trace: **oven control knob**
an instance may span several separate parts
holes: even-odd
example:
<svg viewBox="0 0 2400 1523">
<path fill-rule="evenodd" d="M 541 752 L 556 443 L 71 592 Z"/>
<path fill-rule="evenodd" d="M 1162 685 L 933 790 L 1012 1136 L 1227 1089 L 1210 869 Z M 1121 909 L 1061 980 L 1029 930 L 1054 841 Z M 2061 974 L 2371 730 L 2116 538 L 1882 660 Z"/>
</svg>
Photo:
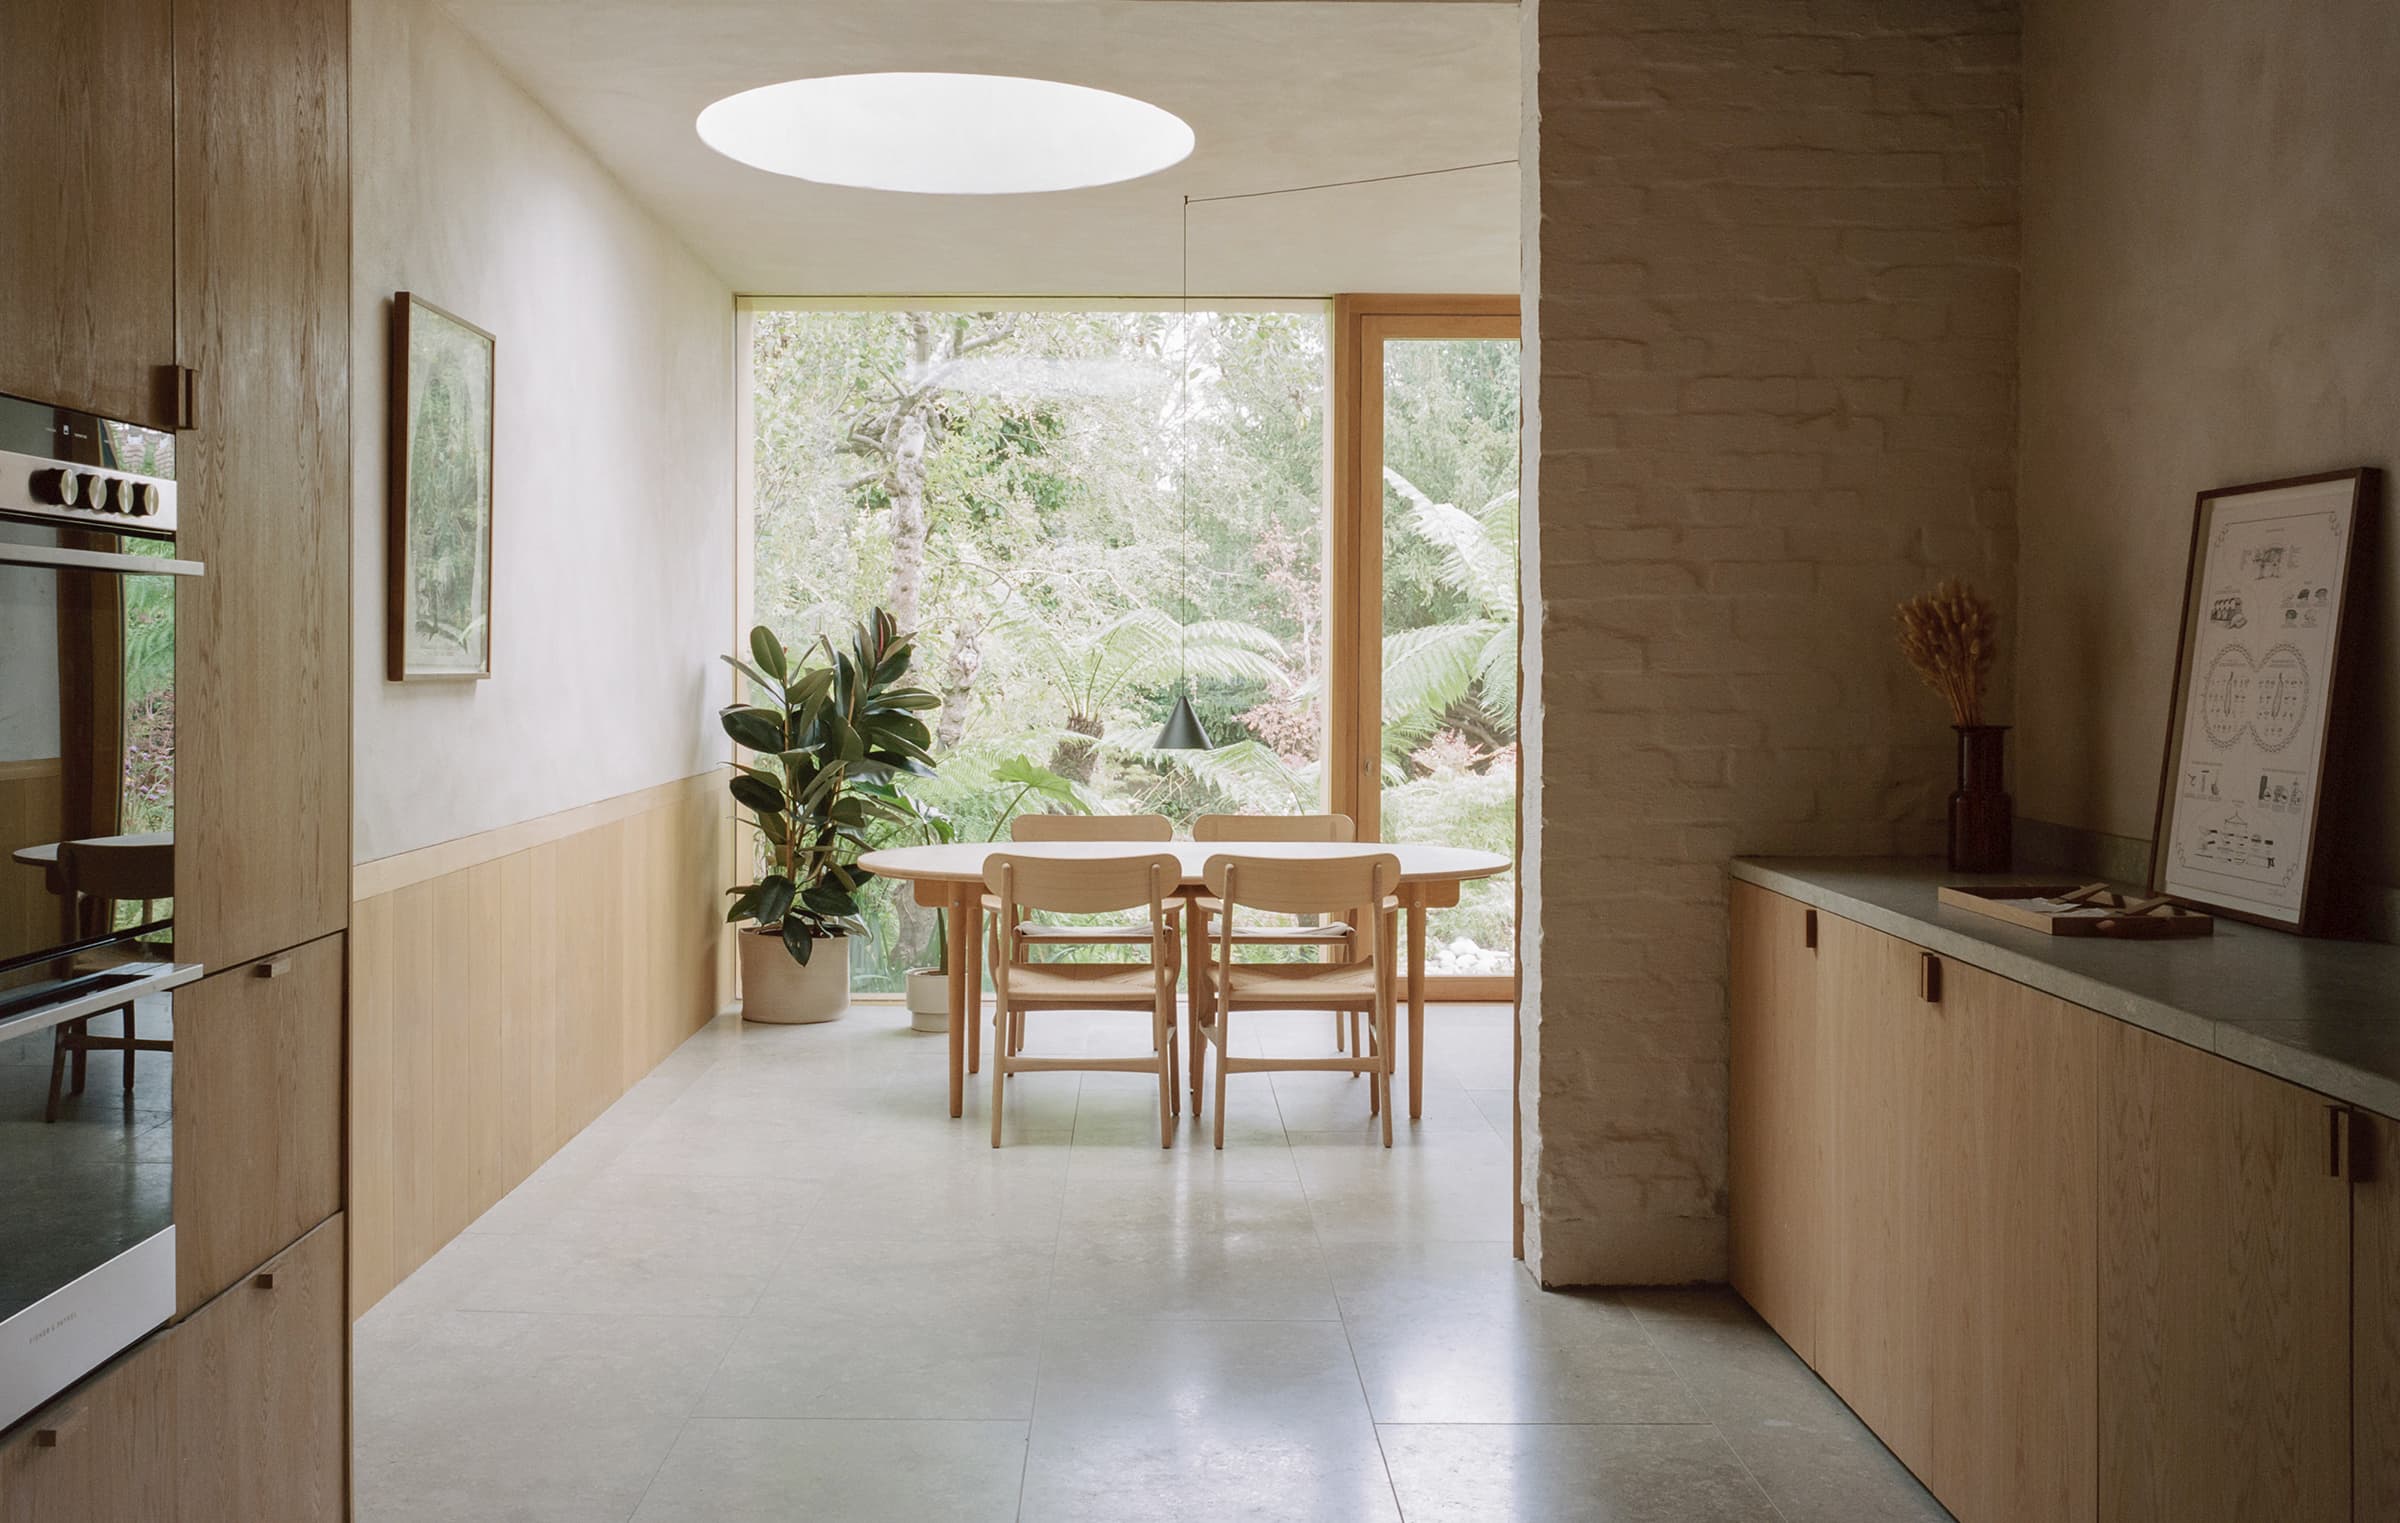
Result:
<svg viewBox="0 0 2400 1523">
<path fill-rule="evenodd" d="M 72 468 L 56 468 L 37 471 L 30 477 L 30 488 L 36 502 L 49 506 L 80 507 L 87 479 L 82 472 Z"/>
<path fill-rule="evenodd" d="M 138 517 L 154 516 L 159 510 L 161 494 L 157 486 L 150 482 L 125 482 L 122 497 L 125 512 Z"/>
<path fill-rule="evenodd" d="M 114 514 L 125 512 L 124 482 L 114 478 L 94 477 L 87 492 L 87 506 L 98 512 Z"/>
</svg>

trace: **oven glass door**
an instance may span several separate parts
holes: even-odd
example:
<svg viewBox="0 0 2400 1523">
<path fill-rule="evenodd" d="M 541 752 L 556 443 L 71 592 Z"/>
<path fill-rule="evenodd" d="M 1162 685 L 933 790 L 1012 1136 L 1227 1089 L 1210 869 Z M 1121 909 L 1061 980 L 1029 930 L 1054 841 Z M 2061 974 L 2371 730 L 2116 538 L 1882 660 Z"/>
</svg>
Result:
<svg viewBox="0 0 2400 1523">
<path fill-rule="evenodd" d="M 110 961 L 166 958 L 172 953 L 176 591 L 186 564 L 166 542 L 69 526 L 0 520 L 0 997 Z"/>
</svg>

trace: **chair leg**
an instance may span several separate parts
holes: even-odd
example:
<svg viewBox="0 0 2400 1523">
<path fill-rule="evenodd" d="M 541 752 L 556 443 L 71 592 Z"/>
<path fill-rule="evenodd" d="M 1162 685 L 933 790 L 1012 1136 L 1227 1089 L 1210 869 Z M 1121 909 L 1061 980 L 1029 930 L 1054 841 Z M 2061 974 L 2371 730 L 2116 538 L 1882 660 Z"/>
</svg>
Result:
<svg viewBox="0 0 2400 1523">
<path fill-rule="evenodd" d="M 1392 1076 L 1394 1065 L 1393 1032 L 1391 1014 L 1387 1009 L 1377 1013 L 1377 1021 L 1380 1026 L 1379 1081 L 1384 1096 L 1381 1111 L 1382 1144 L 1387 1150 L 1393 1145 L 1393 1112 L 1395 1105 Z"/>
<path fill-rule="evenodd" d="M 1215 1078 L 1214 1147 L 1221 1152 L 1224 1145 L 1226 1080 L 1229 1058 L 1229 1045 L 1227 1041 L 1229 1026 L 1226 1013 L 1220 1012 L 1217 1016 L 1215 1028 L 1218 1034 L 1219 1056 Z"/>
<path fill-rule="evenodd" d="M 1195 912 L 1191 920 L 1192 932 L 1186 940 L 1186 1031 L 1187 1045 L 1192 1053 L 1191 1092 L 1191 1110 L 1196 1119 L 1202 1111 L 1205 1040 L 1201 1036 L 1205 1012 L 1204 997 L 1207 944 L 1198 932 L 1201 921 Z"/>
<path fill-rule="evenodd" d="M 1173 1138 L 1173 1115 L 1177 1108 L 1176 1096 L 1177 1078 L 1174 1067 L 1173 1050 L 1173 1016 L 1171 1005 L 1163 1008 L 1154 1007 L 1153 1016 L 1154 1045 L 1160 1056 L 1158 1068 L 1160 1144 L 1162 1149 L 1171 1147 Z"/>
<path fill-rule="evenodd" d="M 1353 1011 L 1347 1017 L 1350 1030 L 1350 1042 L 1352 1050 L 1363 1053 L 1362 1038 L 1363 1025 L 1360 1013 Z"/>
<path fill-rule="evenodd" d="M 135 1087 L 135 1071 L 137 1048 L 134 1007 L 129 1005 L 122 1011 L 123 1031 L 123 1063 L 122 1082 L 124 1093 L 130 1097 Z"/>
<path fill-rule="evenodd" d="M 1332 1015 L 1337 1055 L 1348 1051 L 1345 1038 L 1347 1022 L 1343 1013 L 1336 1010 Z"/>
<path fill-rule="evenodd" d="M 1000 1002 L 996 1011 L 993 1059 L 991 1113 L 991 1145 L 995 1150 L 1001 1146 L 1005 1084 L 1008 1074 L 1008 1054 L 1004 1037 L 1011 1014 L 1004 1002 Z"/>
<path fill-rule="evenodd" d="M 58 1116 L 62 1085 L 69 1056 L 68 1035 L 75 1022 L 66 1022 L 54 1029 L 53 1058 L 44 1121 L 54 1123 Z"/>
</svg>

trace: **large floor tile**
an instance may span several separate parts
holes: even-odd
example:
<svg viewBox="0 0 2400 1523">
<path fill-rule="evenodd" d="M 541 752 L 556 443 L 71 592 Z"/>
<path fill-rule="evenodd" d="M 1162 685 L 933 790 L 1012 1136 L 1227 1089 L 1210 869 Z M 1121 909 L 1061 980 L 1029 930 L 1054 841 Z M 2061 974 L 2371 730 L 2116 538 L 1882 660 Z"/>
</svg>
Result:
<svg viewBox="0 0 2400 1523">
<path fill-rule="evenodd" d="M 1069 1319 L 1134 1318 L 1225 1320 L 1333 1320 L 1339 1313 L 1319 1245 L 1303 1211 L 1295 1227 L 1158 1231 L 1150 1227 L 1068 1227 L 1059 1240 L 1053 1285 L 1052 1316 Z"/>
<path fill-rule="evenodd" d="M 1037 1316 L 960 1315 L 935 1301 L 868 1318 L 834 1311 L 745 1322 L 701 1399 L 696 1414 L 703 1417 L 991 1420 L 1027 1421 L 1032 1413 L 1043 1323 Z"/>
<path fill-rule="evenodd" d="M 380 1306 L 359 1320 L 354 1336 L 357 1517 L 364 1523 L 446 1523 L 505 1518 L 533 1523 L 592 1523 L 629 1518 L 739 1328 L 732 1320 L 596 1317 L 486 1313 L 395 1314 Z"/>
<path fill-rule="evenodd" d="M 1540 1303 L 1548 1296 L 1505 1242 L 1435 1242 L 1390 1243 L 1338 1242 L 1325 1246 L 1325 1261 L 1344 1315 L 1365 1318 L 1418 1318 L 1505 1314 Z"/>
<path fill-rule="evenodd" d="M 1386 1426 L 1379 1430 L 1393 1485 L 1409 1523 L 1780 1523 L 1776 1510 L 1714 1427 L 1703 1425 L 1560 1426 L 1554 1425 Z"/>
<path fill-rule="evenodd" d="M 1302 1415 L 1274 1425 L 1217 1423 L 1204 1416 L 1087 1413 L 1036 1416 L 1026 1467 L 1020 1523 L 1400 1523 L 1374 1429 L 1355 1416 L 1321 1417 Z"/>
<path fill-rule="evenodd" d="M 906 1233 L 884 1238 L 829 1238 L 805 1228 L 776 1266 L 757 1299 L 755 1313 L 760 1320 L 806 1321 L 834 1317 L 869 1323 L 905 1323 L 926 1319 L 1013 1320 L 1027 1325 L 1040 1322 L 1049 1303 L 1055 1247 L 1051 1238 L 1032 1241 Z"/>
<path fill-rule="evenodd" d="M 1006 1523 L 1015 1517 L 1023 1473 L 1026 1427 L 1020 1422 L 902 1421 L 784 1421 L 749 1419 L 695 1419 L 683 1430 L 634 1517 L 638 1523 L 794 1523 L 794 1519 L 847 1523 Z"/>
<path fill-rule="evenodd" d="M 486 1251 L 456 1303 L 463 1310 L 706 1317 L 745 1316 L 751 1311 L 798 1229 L 781 1224 L 690 1220 L 644 1228 L 597 1213 L 567 1213 L 544 1235 L 515 1238 L 491 1235 L 459 1240 L 500 1246 Z"/>
<path fill-rule="evenodd" d="M 1361 1378 L 1379 1423 L 1678 1423 L 1704 1420 L 1691 1395 L 1628 1309 L 1606 1296 L 1546 1296 L 1538 1301 L 1465 1315 L 1398 1312 L 1344 1317 Z"/>
<path fill-rule="evenodd" d="M 1368 1414 L 1348 1342 L 1339 1323 L 1323 1321 L 1184 1321 L 1128 1319 L 1076 1323 L 1054 1319 L 1045 1335 L 1036 1419 L 1172 1416 L 1228 1433 L 1275 1430 L 1287 1424 L 1363 1420 Z"/>
</svg>

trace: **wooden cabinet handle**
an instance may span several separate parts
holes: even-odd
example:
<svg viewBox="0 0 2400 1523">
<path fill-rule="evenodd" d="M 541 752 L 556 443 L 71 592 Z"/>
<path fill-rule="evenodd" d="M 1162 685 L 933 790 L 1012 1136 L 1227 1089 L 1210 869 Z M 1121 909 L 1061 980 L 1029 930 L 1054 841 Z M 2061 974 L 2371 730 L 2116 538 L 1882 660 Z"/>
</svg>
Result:
<svg viewBox="0 0 2400 1523">
<path fill-rule="evenodd" d="M 32 1436 L 33 1446 L 41 1448 L 57 1448 L 82 1425 L 87 1414 L 87 1409 L 81 1405 L 60 1411 L 51 1420 L 35 1430 Z"/>
<path fill-rule="evenodd" d="M 2349 1178 L 2350 1128 L 2350 1113 L 2347 1106 L 2329 1103 L 2326 1107 L 2328 1122 L 2328 1142 L 2327 1173 L 2331 1178 L 2344 1179 Z"/>
<path fill-rule="evenodd" d="M 1939 1004 L 1942 997 L 1942 962 L 1936 955 L 1929 952 L 1920 952 L 1919 995 L 1922 1001 L 1929 1004 Z"/>
<path fill-rule="evenodd" d="M 256 977 L 271 979 L 283 976 L 290 972 L 293 960 L 287 956 L 272 959 L 256 964 Z"/>
<path fill-rule="evenodd" d="M 1818 915 L 1814 907 L 1804 910 L 1803 935 L 1804 947 L 1812 951 L 1817 949 L 1819 944 Z"/>
<path fill-rule="evenodd" d="M 274 1290 L 277 1283 L 277 1273 L 271 1270 L 255 1273 L 251 1280 L 252 1287 L 261 1290 Z"/>
</svg>

